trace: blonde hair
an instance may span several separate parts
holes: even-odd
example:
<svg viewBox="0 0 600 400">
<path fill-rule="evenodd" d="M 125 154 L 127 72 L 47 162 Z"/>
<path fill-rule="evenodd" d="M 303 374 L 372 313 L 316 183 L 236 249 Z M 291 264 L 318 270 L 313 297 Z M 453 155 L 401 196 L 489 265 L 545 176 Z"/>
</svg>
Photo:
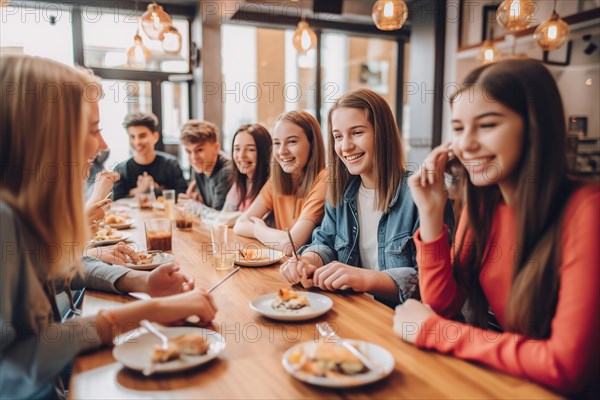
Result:
<svg viewBox="0 0 600 400">
<path fill-rule="evenodd" d="M 69 277 L 80 270 L 79 259 L 90 233 L 84 217 L 84 182 L 87 165 L 84 154 L 85 140 L 89 130 L 91 102 L 97 102 L 102 92 L 98 82 L 90 73 L 39 57 L 25 56 L 7 56 L 0 59 L 0 76 L 2 101 L 0 105 L 0 200 L 6 202 L 28 227 L 46 249 L 35 248 L 42 255 L 34 265 L 40 275 L 49 280 L 62 276 Z M 57 252 L 48 252 L 53 247 Z"/>
<path fill-rule="evenodd" d="M 271 170 L 271 177 L 276 194 L 289 195 L 296 193 L 301 198 L 305 197 L 310 191 L 318 175 L 325 167 L 325 149 L 320 127 L 317 121 L 312 115 L 305 111 L 299 111 L 291 111 L 281 115 L 277 118 L 276 123 L 285 120 L 294 124 L 301 128 L 304 132 L 310 144 L 310 152 L 308 161 L 302 172 L 302 176 L 296 185 L 291 175 L 283 171 L 273 156 L 272 161 L 274 166 Z"/>
<path fill-rule="evenodd" d="M 385 213 L 389 212 L 389 206 L 395 195 L 406 171 L 405 166 L 406 161 L 402 145 L 400 133 L 391 109 L 385 99 L 378 94 L 368 89 L 358 89 L 347 93 L 337 100 L 329 110 L 328 119 L 328 155 L 333 183 L 328 187 L 328 201 L 333 205 L 342 204 L 344 193 L 352 177 L 348 170 L 335 151 L 335 142 L 333 136 L 332 116 L 334 111 L 341 108 L 352 108 L 364 111 L 367 119 L 374 129 L 374 140 L 373 171 L 376 192 L 375 205 L 377 209 Z"/>
</svg>

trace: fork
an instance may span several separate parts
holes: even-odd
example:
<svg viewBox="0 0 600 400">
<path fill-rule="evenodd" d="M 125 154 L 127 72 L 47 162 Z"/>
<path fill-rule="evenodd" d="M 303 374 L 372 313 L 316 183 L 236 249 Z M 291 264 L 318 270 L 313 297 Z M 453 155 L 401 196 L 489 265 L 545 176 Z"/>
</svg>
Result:
<svg viewBox="0 0 600 400">
<path fill-rule="evenodd" d="M 161 350 L 166 351 L 168 348 L 168 338 L 163 334 L 149 321 L 144 319 L 140 321 L 140 325 L 147 329 L 153 335 L 160 339 L 161 343 Z M 146 376 L 152 375 L 155 371 L 155 363 L 151 361 L 144 369 L 142 373 Z"/>
<path fill-rule="evenodd" d="M 326 321 L 322 323 L 317 323 L 316 327 L 321 336 L 322 336 L 326 339 L 331 339 L 343 346 L 359 359 L 369 370 L 375 371 L 379 371 L 379 367 L 378 369 L 369 358 L 368 358 L 357 349 L 349 343 L 341 338 L 331 327 Z"/>
</svg>

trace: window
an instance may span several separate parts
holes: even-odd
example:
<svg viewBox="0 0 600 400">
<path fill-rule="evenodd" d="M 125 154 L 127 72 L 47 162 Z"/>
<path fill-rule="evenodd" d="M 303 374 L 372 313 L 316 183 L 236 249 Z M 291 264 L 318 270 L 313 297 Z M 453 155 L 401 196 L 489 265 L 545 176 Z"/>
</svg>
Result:
<svg viewBox="0 0 600 400">
<path fill-rule="evenodd" d="M 105 163 L 105 167 L 112 170 L 116 164 L 131 157 L 131 151 L 127 134 L 122 125 L 124 118 L 128 113 L 139 112 L 152 112 L 151 87 L 150 82 L 136 81 L 111 80 L 105 79 L 101 82 L 105 95 L 99 103 L 100 113 L 100 125 L 102 129 L 102 134 L 109 147 L 111 152 L 108 159 Z"/>
<path fill-rule="evenodd" d="M 161 83 L 162 104 L 163 116 L 161 123 L 164 143 L 179 143 L 180 127 L 188 120 L 190 115 L 189 104 L 189 88 L 187 82 L 170 82 L 166 81 Z"/>
<path fill-rule="evenodd" d="M 74 66 L 72 31 L 72 15 L 70 7 L 53 3 L 33 2 L 13 2 L 5 7 L 0 7 L 0 56 L 12 54 L 25 54 L 49 58 L 68 65 Z M 54 45 L 60 42 L 60 46 Z"/>
<path fill-rule="evenodd" d="M 123 9 L 111 10 L 103 9 L 90 5 L 81 9 L 83 29 L 83 42 L 85 65 L 89 67 L 99 68 L 132 69 L 127 63 L 127 50 L 134 44 L 134 37 L 138 29 L 144 46 L 151 52 L 151 57 L 143 69 L 147 71 L 156 71 L 178 73 L 185 73 L 189 72 L 188 56 L 189 52 L 189 24 L 187 20 L 173 16 L 173 24 L 179 31 L 182 37 L 182 48 L 180 52 L 174 55 L 166 53 L 162 50 L 161 42 L 157 40 L 150 40 L 139 27 L 141 12 Z"/>
<path fill-rule="evenodd" d="M 222 26 L 223 87 L 220 89 L 224 105 L 223 146 L 226 151 L 231 150 L 231 141 L 234 133 L 240 125 L 248 123 L 261 123 L 271 131 L 277 117 L 287 111 L 302 109 L 316 115 L 315 91 L 316 65 L 316 54 L 314 50 L 305 56 L 299 56 L 292 45 L 293 30 L 262 28 L 231 24 Z"/>
<path fill-rule="evenodd" d="M 327 116 L 330 107 L 340 96 L 349 91 L 361 88 L 368 88 L 383 96 L 386 100 L 395 114 L 396 107 L 398 44 L 395 40 L 353 36 L 335 33 L 323 33 L 322 38 L 322 45 L 321 49 L 323 70 L 321 116 L 321 125 L 324 133 L 327 132 Z"/>
</svg>

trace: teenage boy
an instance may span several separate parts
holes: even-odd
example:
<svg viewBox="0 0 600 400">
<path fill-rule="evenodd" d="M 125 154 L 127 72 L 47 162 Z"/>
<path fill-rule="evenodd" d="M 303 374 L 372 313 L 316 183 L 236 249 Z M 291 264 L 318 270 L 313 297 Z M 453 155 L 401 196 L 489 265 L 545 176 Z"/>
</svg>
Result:
<svg viewBox="0 0 600 400">
<path fill-rule="evenodd" d="M 130 144 L 134 152 L 134 157 L 120 163 L 115 167 L 115 171 L 120 173 L 121 179 L 114 184 L 113 195 L 114 200 L 146 192 L 153 186 L 156 196 L 162 195 L 162 190 L 173 189 L 178 193 L 186 193 L 187 184 L 176 158 L 166 153 L 155 151 L 154 147 L 159 138 L 157 117 L 151 113 L 134 113 L 126 116 L 123 125 L 127 132 Z"/>
<path fill-rule="evenodd" d="M 231 175 L 234 170 L 233 164 L 226 154 L 220 151 L 220 145 L 218 141 L 219 131 L 216 125 L 206 121 L 190 120 L 181 127 L 180 139 L 189 157 L 190 163 L 195 173 L 185 196 L 195 199 L 216 210 L 221 210 L 225 202 L 226 196 L 232 184 Z"/>
</svg>

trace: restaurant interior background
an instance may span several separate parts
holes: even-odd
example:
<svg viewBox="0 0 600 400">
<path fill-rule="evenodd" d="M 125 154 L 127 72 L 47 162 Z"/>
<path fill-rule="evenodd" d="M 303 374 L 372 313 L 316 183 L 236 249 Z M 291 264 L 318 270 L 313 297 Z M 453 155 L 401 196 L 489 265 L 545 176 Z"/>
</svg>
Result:
<svg viewBox="0 0 600 400">
<path fill-rule="evenodd" d="M 184 170 L 189 169 L 178 142 L 179 126 L 189 118 L 204 118 L 222 127 L 222 147 L 229 152 L 233 133 L 240 124 L 259 122 L 271 129 L 278 114 L 295 109 L 305 109 L 315 115 L 326 131 L 327 112 L 333 101 L 347 91 L 361 87 L 369 87 L 387 99 L 397 117 L 410 163 L 419 163 L 432 147 L 449 137 L 450 123 L 448 97 L 468 71 L 482 62 L 481 54 L 485 39 L 492 39 L 496 57 L 528 57 L 544 60 L 556 78 L 562 95 L 571 138 L 568 147 L 572 171 L 597 178 L 600 174 L 600 14 L 600 0 L 558 0 L 555 11 L 570 25 L 569 41 L 557 50 L 544 53 L 532 36 L 536 25 L 550 18 L 555 2 L 551 0 L 535 0 L 534 26 L 508 35 L 495 21 L 499 0 L 407 0 L 408 20 L 400 30 L 382 31 L 373 24 L 372 11 L 375 0 L 220 1 L 166 0 L 158 2 L 170 16 L 175 30 L 168 40 L 151 40 L 140 26 L 140 20 L 150 1 L 1 1 L 0 8 L 0 55 L 25 53 L 51 58 L 69 65 L 82 65 L 93 70 L 100 77 L 106 94 L 100 104 L 103 133 L 111 148 L 108 167 L 130 156 L 129 141 L 120 123 L 128 112 L 151 111 L 160 117 L 161 140 L 157 147 L 178 156 Z M 301 20 L 306 21 L 315 33 L 314 48 L 300 53 L 293 45 L 294 31 Z M 135 46 L 136 33 L 142 41 Z"/>
</svg>

